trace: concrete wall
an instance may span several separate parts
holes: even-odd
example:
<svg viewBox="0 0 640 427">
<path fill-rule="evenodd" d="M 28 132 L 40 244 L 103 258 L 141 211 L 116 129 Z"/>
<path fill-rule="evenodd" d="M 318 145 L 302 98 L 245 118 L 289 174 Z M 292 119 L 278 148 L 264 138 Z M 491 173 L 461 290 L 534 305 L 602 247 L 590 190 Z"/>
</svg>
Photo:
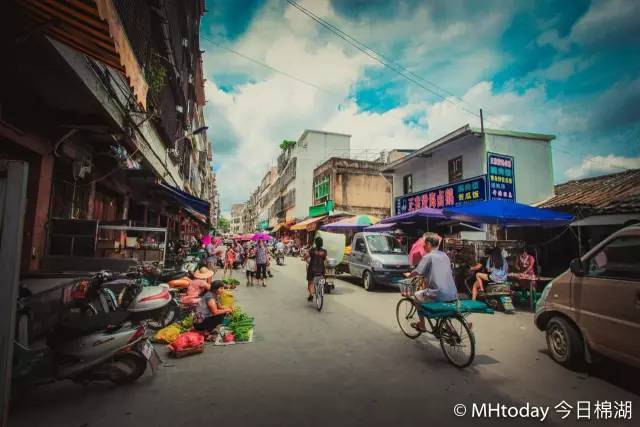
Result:
<svg viewBox="0 0 640 427">
<path fill-rule="evenodd" d="M 552 161 L 551 143 L 547 141 L 518 138 L 508 136 L 485 134 L 486 150 L 490 152 L 507 155 L 514 157 L 516 193 L 516 201 L 520 203 L 531 204 L 550 198 L 554 195 L 554 179 Z M 486 154 L 484 163 L 486 172 Z"/>
<path fill-rule="evenodd" d="M 316 167 L 324 162 L 336 152 L 345 152 L 349 150 L 350 146 L 350 136 L 320 132 L 309 131 L 299 140 L 291 156 L 297 157 L 295 185 L 296 193 L 296 198 L 295 207 L 292 211 L 292 215 L 297 219 L 305 218 L 308 214 L 308 208 L 313 205 L 313 172 Z"/>
<path fill-rule="evenodd" d="M 342 210 L 357 214 L 370 214 L 380 216 L 388 216 L 390 212 L 390 199 L 391 187 L 387 180 L 381 175 L 360 174 L 356 173 L 339 173 L 335 174 L 335 182 L 332 178 L 332 193 L 334 200 L 336 210 Z"/>
<path fill-rule="evenodd" d="M 475 177 L 486 173 L 486 156 L 482 139 L 474 135 L 467 135 L 459 140 L 449 143 L 431 153 L 431 158 L 423 158 L 415 157 L 397 167 L 393 175 L 393 198 L 403 195 L 403 177 L 408 174 L 413 174 L 413 192 L 416 192 L 447 184 L 449 183 L 448 166 L 448 161 L 461 155 L 463 156 L 463 179 Z"/>
</svg>

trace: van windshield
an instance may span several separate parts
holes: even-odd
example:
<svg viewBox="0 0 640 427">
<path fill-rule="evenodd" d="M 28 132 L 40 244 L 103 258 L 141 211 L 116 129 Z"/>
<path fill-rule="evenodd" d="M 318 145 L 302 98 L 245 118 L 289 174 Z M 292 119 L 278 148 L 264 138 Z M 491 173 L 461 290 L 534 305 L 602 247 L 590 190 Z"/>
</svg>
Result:
<svg viewBox="0 0 640 427">
<path fill-rule="evenodd" d="M 381 234 L 379 235 L 367 235 L 366 238 L 371 253 L 382 254 L 406 254 L 406 252 L 400 243 L 392 236 L 388 235 Z"/>
</svg>

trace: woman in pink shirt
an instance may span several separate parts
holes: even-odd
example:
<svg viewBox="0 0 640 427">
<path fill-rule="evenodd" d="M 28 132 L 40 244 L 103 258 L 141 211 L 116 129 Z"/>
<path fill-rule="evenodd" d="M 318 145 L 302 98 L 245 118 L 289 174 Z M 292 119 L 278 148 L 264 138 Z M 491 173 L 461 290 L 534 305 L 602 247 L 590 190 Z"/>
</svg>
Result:
<svg viewBox="0 0 640 427">
<path fill-rule="evenodd" d="M 213 279 L 214 273 L 206 267 L 203 266 L 197 271 L 194 274 L 195 279 L 192 280 L 187 288 L 186 295 L 182 299 L 183 304 L 197 304 L 199 301 L 202 294 L 211 289 L 211 284 Z"/>
</svg>

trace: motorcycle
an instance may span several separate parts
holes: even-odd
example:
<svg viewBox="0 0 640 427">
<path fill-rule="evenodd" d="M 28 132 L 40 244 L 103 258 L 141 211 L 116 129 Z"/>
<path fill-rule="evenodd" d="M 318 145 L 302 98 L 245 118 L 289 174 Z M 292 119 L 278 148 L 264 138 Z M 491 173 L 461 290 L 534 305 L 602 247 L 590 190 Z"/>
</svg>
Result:
<svg viewBox="0 0 640 427">
<path fill-rule="evenodd" d="M 511 314 L 515 313 L 515 309 L 513 305 L 511 287 L 511 283 L 492 283 L 490 282 L 484 285 L 484 291 L 478 290 L 477 299 L 484 302 L 495 310 L 502 311 L 506 314 Z M 469 295 L 471 295 L 473 283 L 475 280 L 475 275 L 476 271 L 469 269 L 467 276 L 464 282 Z"/>
<path fill-rule="evenodd" d="M 275 257 L 277 265 L 281 266 L 285 265 L 285 260 L 284 251 L 280 249 L 281 250 L 276 250 Z"/>
<path fill-rule="evenodd" d="M 127 313 L 127 319 L 135 323 L 146 321 L 150 329 L 160 329 L 172 323 L 179 309 L 177 302 L 171 296 L 169 285 L 164 283 L 157 285 L 151 284 L 143 277 L 134 273 L 130 273 L 123 276 L 115 276 L 108 272 L 102 271 L 87 280 L 81 281 L 72 291 L 73 303 L 69 311 L 72 315 L 76 313 L 84 317 L 105 313 L 121 311 Z"/>
<path fill-rule="evenodd" d="M 79 316 L 74 319 L 61 322 L 56 325 L 48 337 L 46 347 L 36 349 L 29 347 L 28 343 L 14 341 L 14 353 L 12 373 L 12 380 L 14 387 L 19 387 L 42 384 L 66 379 L 85 384 L 92 381 L 109 381 L 115 384 L 124 384 L 134 382 L 145 372 L 148 363 L 154 373 L 160 361 L 153 347 L 145 337 L 145 329 L 143 325 L 133 326 L 126 321 L 127 312 L 113 312 L 102 314 L 88 318 Z M 18 311 L 18 318 L 21 322 L 24 315 L 28 316 L 28 306 L 19 300 Z"/>
</svg>

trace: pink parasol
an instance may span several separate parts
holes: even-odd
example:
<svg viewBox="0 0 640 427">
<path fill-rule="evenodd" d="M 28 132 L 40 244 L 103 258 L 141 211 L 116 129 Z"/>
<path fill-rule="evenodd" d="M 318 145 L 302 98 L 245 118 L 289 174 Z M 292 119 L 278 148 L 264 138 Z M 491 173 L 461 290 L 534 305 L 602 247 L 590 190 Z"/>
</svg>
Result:
<svg viewBox="0 0 640 427">
<path fill-rule="evenodd" d="M 202 236 L 202 245 L 205 246 L 206 246 L 212 242 L 212 236 L 208 234 L 206 234 Z"/>
<path fill-rule="evenodd" d="M 426 253 L 424 247 L 424 240 L 421 236 L 412 246 L 408 256 L 410 265 L 414 266 L 418 265 L 422 258 Z"/>
<path fill-rule="evenodd" d="M 255 233 L 252 238 L 251 240 L 254 241 L 263 240 L 267 241 L 273 239 L 273 237 L 268 234 L 264 233 Z"/>
</svg>

